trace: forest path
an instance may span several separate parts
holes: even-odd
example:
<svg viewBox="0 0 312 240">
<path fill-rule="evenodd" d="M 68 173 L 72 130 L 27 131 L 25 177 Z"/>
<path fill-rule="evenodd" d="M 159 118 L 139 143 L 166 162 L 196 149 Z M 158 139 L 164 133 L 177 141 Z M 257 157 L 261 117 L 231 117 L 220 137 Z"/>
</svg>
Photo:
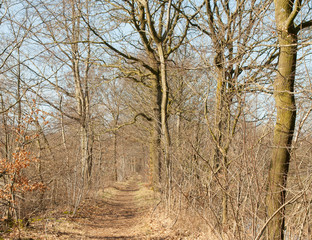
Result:
<svg viewBox="0 0 312 240">
<path fill-rule="evenodd" d="M 88 239 L 156 239 L 160 240 L 165 239 L 185 239 L 182 235 L 175 231 L 170 229 L 172 222 L 163 215 L 165 214 L 159 214 L 155 211 L 155 207 L 159 201 L 154 192 L 146 187 L 137 177 L 134 177 L 125 182 L 114 183 L 111 187 L 106 188 L 96 194 L 96 196 L 85 200 L 82 204 L 76 215 L 73 217 L 57 214 L 52 217 L 42 219 L 32 220 L 31 227 L 21 232 L 21 239 L 73 239 L 77 240 Z"/>
<path fill-rule="evenodd" d="M 74 220 L 81 226 L 84 233 L 83 239 L 160 239 L 159 237 L 153 237 L 155 233 L 152 226 L 149 225 L 150 221 L 149 217 L 152 205 L 154 205 L 155 201 L 154 193 L 146 188 L 135 178 L 131 178 L 129 181 L 121 183 L 116 183 L 111 187 L 104 190 L 104 192 L 99 194 L 99 198 L 85 202 L 81 207 L 81 209 Z M 163 235 L 161 239 L 165 239 Z"/>
</svg>

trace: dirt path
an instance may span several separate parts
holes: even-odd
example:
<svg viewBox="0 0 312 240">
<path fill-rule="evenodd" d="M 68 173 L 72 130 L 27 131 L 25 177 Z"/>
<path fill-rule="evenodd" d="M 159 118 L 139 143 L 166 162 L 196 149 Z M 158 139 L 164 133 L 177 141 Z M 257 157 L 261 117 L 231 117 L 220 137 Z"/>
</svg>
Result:
<svg viewBox="0 0 312 240">
<path fill-rule="evenodd" d="M 86 202 L 82 207 L 82 210 L 78 214 L 76 220 L 80 225 L 84 226 L 86 240 L 87 239 L 153 239 L 147 235 L 151 235 L 152 232 L 148 223 L 146 223 L 153 200 L 152 192 L 142 188 L 133 178 L 129 182 L 116 184 L 110 189 L 106 189 L 102 195 L 102 198 L 95 201 Z"/>
<path fill-rule="evenodd" d="M 133 178 L 126 182 L 113 184 L 113 186 L 105 189 L 97 194 L 95 198 L 87 199 L 81 206 L 75 217 L 65 216 L 59 216 L 42 219 L 32 219 L 31 227 L 20 231 L 21 239 L 114 239 L 180 239 L 186 239 L 170 229 L 170 222 L 159 216 L 153 211 L 158 201 L 153 192 L 147 188 L 135 178 Z M 4 239 L 13 239 L 12 235 Z"/>
</svg>

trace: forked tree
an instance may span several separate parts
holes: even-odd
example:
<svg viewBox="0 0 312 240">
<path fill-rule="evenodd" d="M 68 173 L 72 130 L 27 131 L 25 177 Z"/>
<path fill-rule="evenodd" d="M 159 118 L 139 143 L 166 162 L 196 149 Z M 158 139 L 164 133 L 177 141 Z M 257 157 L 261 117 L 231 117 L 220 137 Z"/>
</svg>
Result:
<svg viewBox="0 0 312 240">
<path fill-rule="evenodd" d="M 108 14 L 102 14 L 102 18 L 107 20 L 107 16 L 115 20 L 116 27 L 111 27 L 116 30 L 108 33 L 100 27 L 91 23 L 85 19 L 85 23 L 100 40 L 100 42 L 108 48 L 112 56 L 116 56 L 117 62 L 112 64 L 122 73 L 123 78 L 142 85 L 150 92 L 150 107 L 151 111 L 148 113 L 138 113 L 152 123 L 150 145 L 151 170 L 154 188 L 159 189 L 161 180 L 163 164 L 161 152 L 162 147 L 164 150 L 165 166 L 169 166 L 169 154 L 170 140 L 168 126 L 168 101 L 169 91 L 167 73 L 167 62 L 171 54 L 177 50 L 184 42 L 189 27 L 188 20 L 182 19 L 179 9 L 182 8 L 185 1 L 181 0 L 177 1 L 173 7 L 172 1 L 122 0 L 111 1 L 109 2 L 102 0 L 99 8 Z M 117 33 L 124 33 L 118 44 L 108 41 L 106 35 L 114 39 Z M 130 27 L 133 31 L 127 36 L 127 32 Z M 121 64 L 120 58 L 123 59 Z"/>
</svg>

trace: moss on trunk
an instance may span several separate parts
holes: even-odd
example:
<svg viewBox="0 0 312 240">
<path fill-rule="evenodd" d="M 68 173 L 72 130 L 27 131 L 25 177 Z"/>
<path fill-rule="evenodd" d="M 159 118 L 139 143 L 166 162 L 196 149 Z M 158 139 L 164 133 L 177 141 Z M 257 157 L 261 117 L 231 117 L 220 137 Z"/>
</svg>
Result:
<svg viewBox="0 0 312 240">
<path fill-rule="evenodd" d="M 297 44 L 297 34 L 293 27 L 293 23 L 289 24 L 288 20 L 292 10 L 292 5 L 289 0 L 275 1 L 276 20 L 279 33 L 279 40 L 280 50 L 277 75 L 274 84 L 274 96 L 276 104 L 276 124 L 274 129 L 274 133 L 272 157 L 269 172 L 268 192 L 267 201 L 267 208 L 268 218 L 276 213 L 268 225 L 268 236 L 270 240 L 280 240 L 284 239 L 285 218 L 285 207 L 286 187 L 292 141 L 295 127 L 296 113 L 296 107 L 294 93 L 294 89 L 296 66 Z"/>
</svg>

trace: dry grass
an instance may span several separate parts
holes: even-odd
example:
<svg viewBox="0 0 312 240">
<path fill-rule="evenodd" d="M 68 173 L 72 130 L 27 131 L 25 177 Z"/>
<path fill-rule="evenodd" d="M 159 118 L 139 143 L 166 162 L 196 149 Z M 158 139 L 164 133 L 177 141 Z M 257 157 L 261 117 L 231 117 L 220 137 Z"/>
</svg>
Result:
<svg viewBox="0 0 312 240">
<path fill-rule="evenodd" d="M 53 218 L 49 217 L 32 219 L 31 228 L 23 229 L 16 229 L 9 234 L 3 239 L 13 239 L 19 237 L 23 238 L 42 239 L 60 239 L 64 240 L 73 239 L 95 239 L 104 238 L 149 239 L 173 239 L 198 240 L 205 239 L 214 240 L 221 239 L 214 235 L 205 222 L 193 212 L 183 209 L 183 205 L 181 210 L 167 214 L 163 205 L 163 201 L 160 201 L 160 195 L 156 194 L 143 183 L 135 182 L 133 179 L 126 182 L 114 184 L 114 186 L 108 187 L 94 194 L 94 199 L 89 199 L 85 201 L 78 212 L 76 217 L 73 218 L 68 214 L 53 212 Z M 223 237 L 224 240 L 231 239 Z"/>
</svg>

